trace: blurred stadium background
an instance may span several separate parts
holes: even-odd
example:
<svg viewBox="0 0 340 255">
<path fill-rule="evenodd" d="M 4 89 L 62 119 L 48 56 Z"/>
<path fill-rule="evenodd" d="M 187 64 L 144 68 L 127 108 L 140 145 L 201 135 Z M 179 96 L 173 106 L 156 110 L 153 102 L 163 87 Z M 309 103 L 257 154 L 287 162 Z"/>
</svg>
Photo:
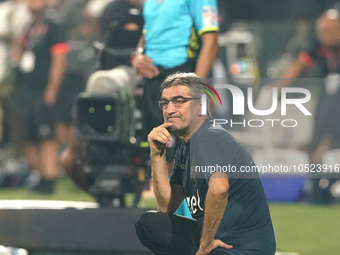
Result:
<svg viewBox="0 0 340 255">
<path fill-rule="evenodd" d="M 230 78 L 237 78 L 240 74 L 235 64 L 240 55 L 247 64 L 246 59 L 251 60 L 252 66 L 247 74 L 247 78 L 276 79 L 293 60 L 314 32 L 315 22 L 318 16 L 338 2 L 334 0 L 287 0 L 283 1 L 261 0 L 256 1 L 250 0 L 235 1 L 231 0 L 219 0 L 219 11 L 222 23 L 219 39 L 220 45 L 218 56 L 219 62 L 215 66 L 215 73 L 219 74 L 223 73 Z M 339 218 L 340 210 L 339 200 L 340 196 L 340 183 L 338 183 L 333 194 L 337 198 L 337 202 L 333 204 L 313 204 L 303 198 L 303 193 L 309 189 L 305 174 L 299 178 L 289 179 L 278 181 L 274 178 L 264 180 L 267 196 L 270 202 L 270 208 L 276 236 L 278 255 L 340 255 L 340 222 Z M 39 200 L 88 202 L 95 203 L 95 199 L 75 186 L 62 172 L 58 180 L 55 193 L 48 195 L 33 194 L 28 188 L 23 186 L 23 178 L 27 178 L 24 171 L 14 171 L 26 167 L 25 162 L 12 160 L 11 148 L 7 147 L 9 142 L 5 136 L 0 153 L 0 211 L 2 201 L 11 200 Z M 249 137 L 237 130 L 233 130 L 235 136 L 244 142 L 249 151 L 261 158 L 260 151 L 264 149 L 288 149 L 304 143 L 310 139 L 313 124 L 304 119 L 298 130 L 288 134 L 282 129 L 278 128 L 271 131 L 268 145 L 267 141 L 258 141 L 253 137 Z M 156 204 L 151 190 L 145 190 L 138 207 L 145 208 L 155 208 Z M 91 3 L 89 12 L 98 17 L 97 11 L 109 0 L 103 0 L 82 1 Z M 320 72 L 317 64 L 302 75 L 306 78 L 320 78 Z M 0 248 L 0 255 L 21 254 L 19 250 Z M 36 251 L 31 254 L 78 254 L 76 252 L 70 253 L 66 251 L 59 253 L 51 251 Z M 127 205 L 132 205 L 133 195 L 127 195 Z M 314 109 L 316 102 L 316 95 L 310 103 L 310 107 Z M 0 236 L 7 231 L 0 222 Z M 58 1 L 50 1 L 52 6 L 57 6 Z M 317 86 L 311 86 L 311 90 L 318 90 Z M 105 254 L 124 254 L 124 252 L 108 253 Z M 339 162 L 338 153 L 334 162 Z M 114 207 L 110 210 L 120 210 Z M 118 222 L 120 219 L 111 219 Z M 254 81 L 253 87 L 257 86 Z M 64 0 L 63 2 L 74 0 Z"/>
</svg>

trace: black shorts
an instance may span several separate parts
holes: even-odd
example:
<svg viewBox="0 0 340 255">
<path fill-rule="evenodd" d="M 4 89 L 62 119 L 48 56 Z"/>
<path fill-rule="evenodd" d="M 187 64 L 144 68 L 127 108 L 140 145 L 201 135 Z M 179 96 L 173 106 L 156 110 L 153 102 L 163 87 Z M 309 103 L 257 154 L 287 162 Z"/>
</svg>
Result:
<svg viewBox="0 0 340 255">
<path fill-rule="evenodd" d="M 56 105 L 56 120 L 57 124 L 71 125 L 73 121 L 72 110 L 74 106 L 75 101 L 79 93 L 85 91 L 86 80 L 83 74 L 71 73 L 67 73 L 62 84 L 58 94 Z"/>
<path fill-rule="evenodd" d="M 15 92 L 14 107 L 15 123 L 18 128 L 20 138 L 25 142 L 40 143 L 44 141 L 50 140 L 55 138 L 55 106 L 50 106 L 46 105 L 44 101 L 44 97 L 42 93 L 27 92 L 26 90 L 18 90 Z"/>
</svg>

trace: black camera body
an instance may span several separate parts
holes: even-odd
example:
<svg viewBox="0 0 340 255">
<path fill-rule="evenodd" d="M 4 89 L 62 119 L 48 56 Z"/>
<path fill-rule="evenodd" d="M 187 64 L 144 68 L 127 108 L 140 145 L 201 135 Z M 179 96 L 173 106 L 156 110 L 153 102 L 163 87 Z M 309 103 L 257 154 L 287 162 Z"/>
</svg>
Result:
<svg viewBox="0 0 340 255">
<path fill-rule="evenodd" d="M 103 207 L 116 206 L 125 207 L 125 197 L 127 193 L 134 193 L 134 197 L 133 206 L 137 206 L 146 182 L 146 168 L 141 159 L 139 146 L 136 136 L 136 119 L 134 116 L 135 106 L 133 97 L 124 91 L 118 91 L 108 96 L 104 95 L 89 95 L 85 93 L 81 93 L 77 98 L 74 111 L 75 118 L 76 136 L 83 144 L 81 159 L 84 169 L 86 177 L 86 184 L 88 191 L 97 201 Z"/>
</svg>

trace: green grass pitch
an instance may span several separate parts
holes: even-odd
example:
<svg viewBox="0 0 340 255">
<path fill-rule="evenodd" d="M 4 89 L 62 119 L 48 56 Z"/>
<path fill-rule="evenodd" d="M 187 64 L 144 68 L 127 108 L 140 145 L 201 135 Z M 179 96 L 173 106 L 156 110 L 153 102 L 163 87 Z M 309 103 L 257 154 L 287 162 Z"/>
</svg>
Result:
<svg viewBox="0 0 340 255">
<path fill-rule="evenodd" d="M 290 204 L 270 203 L 270 209 L 275 231 L 278 251 L 297 252 L 301 255 L 340 255 L 340 206 L 318 206 L 302 204 Z M 69 179 L 62 179 L 58 181 L 56 194 L 50 195 L 40 195 L 29 192 L 27 188 L 11 189 L 0 189 L 0 200 L 58 200 L 75 201 L 94 202 L 93 198 L 75 187 Z M 143 199 L 140 203 L 142 207 L 150 208 L 155 207 L 155 202 L 153 198 Z"/>
</svg>

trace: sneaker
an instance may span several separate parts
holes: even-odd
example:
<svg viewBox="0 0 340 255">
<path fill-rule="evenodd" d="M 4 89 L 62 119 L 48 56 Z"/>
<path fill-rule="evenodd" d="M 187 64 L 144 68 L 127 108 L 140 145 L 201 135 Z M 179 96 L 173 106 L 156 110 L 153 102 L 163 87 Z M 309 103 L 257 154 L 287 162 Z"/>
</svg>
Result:
<svg viewBox="0 0 340 255">
<path fill-rule="evenodd" d="M 40 194 L 50 194 L 54 193 L 55 189 L 55 180 L 48 180 L 50 179 L 41 178 L 39 182 L 35 185 L 31 187 L 31 190 Z"/>
<path fill-rule="evenodd" d="M 41 178 L 39 174 L 37 172 L 33 171 L 26 179 L 25 184 L 25 186 L 31 189 L 39 183 Z"/>
</svg>

